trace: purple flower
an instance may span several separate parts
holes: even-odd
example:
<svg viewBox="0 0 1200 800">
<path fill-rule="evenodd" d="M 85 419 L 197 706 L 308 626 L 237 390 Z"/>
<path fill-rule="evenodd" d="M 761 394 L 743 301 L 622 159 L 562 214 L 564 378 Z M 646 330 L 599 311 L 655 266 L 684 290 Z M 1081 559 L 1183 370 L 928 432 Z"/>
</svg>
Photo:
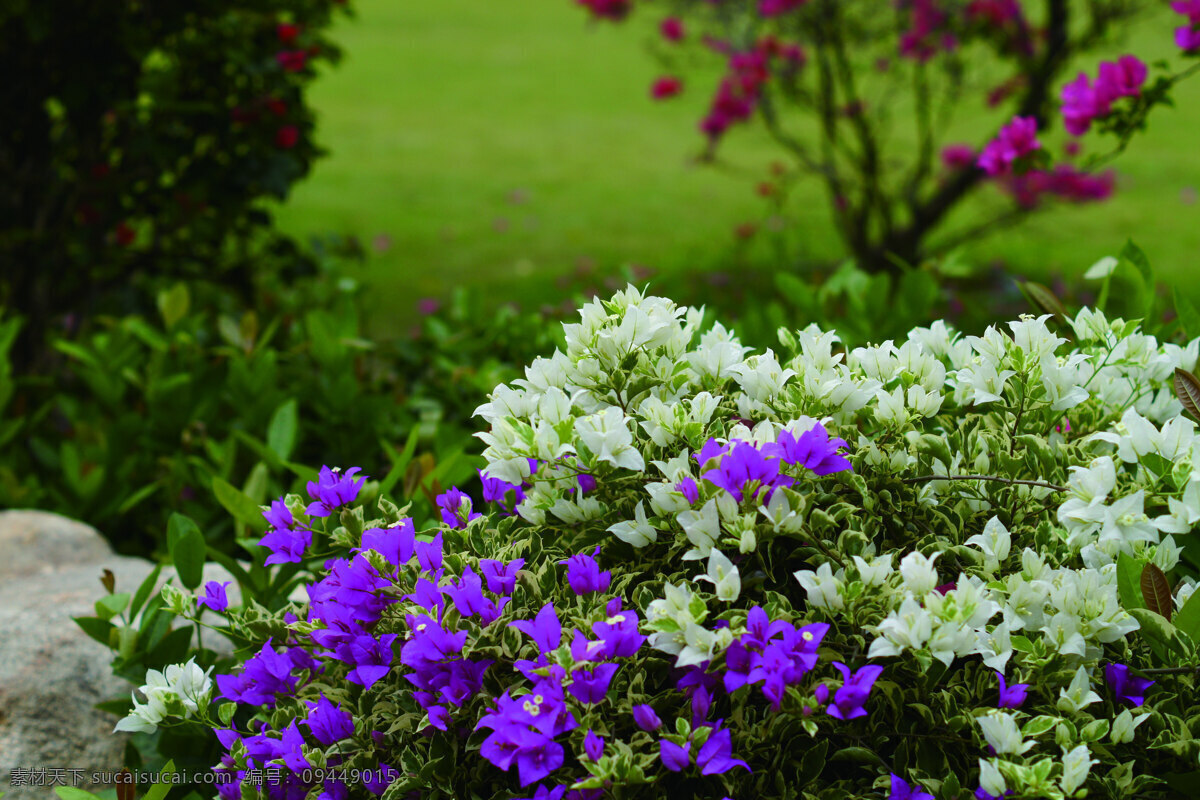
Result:
<svg viewBox="0 0 1200 800">
<path fill-rule="evenodd" d="M 219 613 L 224 612 L 228 606 L 228 601 L 226 591 L 226 587 L 230 585 L 232 581 L 219 582 L 215 581 L 209 581 L 204 588 L 204 594 L 197 598 L 197 608 L 207 605 L 211 609 Z"/>
<path fill-rule="evenodd" d="M 720 457 L 729 452 L 729 446 L 721 446 L 714 437 L 708 440 L 694 456 L 701 470 L 712 460 Z"/>
<path fill-rule="evenodd" d="M 843 686 L 836 691 L 833 702 L 827 708 L 827 713 L 831 716 L 846 720 L 866 716 L 867 712 L 862 706 L 868 698 L 871 687 L 883 670 L 883 666 L 871 665 L 863 667 L 853 674 L 848 667 L 840 662 L 833 662 L 834 666 L 843 674 Z"/>
<path fill-rule="evenodd" d="M 355 637 L 349 642 L 338 645 L 334 651 L 334 658 L 345 663 L 352 665 L 353 669 L 347 675 L 347 680 L 369 689 L 389 672 L 393 659 L 392 643 L 398 638 L 398 634 L 386 634 L 378 638 L 368 634 Z"/>
<path fill-rule="evenodd" d="M 497 560 L 487 559 L 482 559 L 479 563 L 489 591 L 497 594 L 508 595 L 514 591 L 517 573 L 525 563 L 524 559 L 517 559 L 506 564 Z"/>
<path fill-rule="evenodd" d="M 594 476 L 586 473 L 582 473 L 577 476 L 578 490 L 581 495 L 594 491 L 597 487 L 597 481 Z"/>
<path fill-rule="evenodd" d="M 223 699 L 248 705 L 274 707 L 277 694 L 291 695 L 295 690 L 298 678 L 291 675 L 293 662 L 286 651 L 275 651 L 269 639 L 257 654 L 246 661 L 238 675 L 217 675 L 216 680 Z"/>
<path fill-rule="evenodd" d="M 592 704 L 601 702 L 606 695 L 610 684 L 620 666 L 612 663 L 603 663 L 590 668 L 578 668 L 572 674 L 573 683 L 567 688 L 573 696 L 582 703 Z"/>
<path fill-rule="evenodd" d="M 441 520 L 450 527 L 458 529 L 465 528 L 469 522 L 483 516 L 479 513 L 473 511 L 471 498 L 456 487 L 436 497 L 437 506 L 441 509 Z"/>
<path fill-rule="evenodd" d="M 679 745 L 664 739 L 660 741 L 660 760 L 667 769 L 674 772 L 678 772 L 688 767 L 690 763 L 690 741 L 683 745 Z"/>
<path fill-rule="evenodd" d="M 687 476 L 675 485 L 676 490 L 683 494 L 690 504 L 694 505 L 699 500 L 699 488 L 695 480 L 691 476 Z"/>
<path fill-rule="evenodd" d="M 1040 149 L 1041 144 L 1037 138 L 1037 120 L 1033 117 L 1018 117 L 1001 129 L 997 137 L 986 145 L 976 164 L 990 175 L 998 175 L 1011 172 L 1014 162 Z"/>
<path fill-rule="evenodd" d="M 442 566 L 443 550 L 443 541 L 441 531 L 430 542 L 416 541 L 414 547 L 418 563 L 422 571 L 430 573 L 436 572 Z"/>
<path fill-rule="evenodd" d="M 263 512 L 263 516 L 272 528 L 283 530 L 291 529 L 295 525 L 295 521 L 291 512 L 287 506 L 283 498 L 273 500 L 269 509 Z"/>
<path fill-rule="evenodd" d="M 1144 62 L 1132 55 L 1123 55 L 1115 62 L 1102 62 L 1099 68 L 1096 89 L 1097 93 L 1111 99 L 1137 96 L 1149 73 Z"/>
<path fill-rule="evenodd" d="M 380 763 L 377 769 L 369 772 L 363 778 L 363 785 L 374 795 L 381 796 L 393 782 L 400 777 L 400 773 L 389 765 L 385 763 Z"/>
<path fill-rule="evenodd" d="M 891 792 L 887 800 L 936 800 L 933 794 L 926 792 L 917 784 L 910 785 L 898 775 L 891 773 Z"/>
<path fill-rule="evenodd" d="M 312 770 L 312 764 L 304 757 L 302 747 L 305 741 L 294 719 L 287 728 L 283 729 L 282 734 L 280 757 L 283 761 L 285 766 L 293 772 L 298 774 L 307 769 Z"/>
<path fill-rule="evenodd" d="M 649 732 L 659 729 L 662 725 L 661 720 L 650 705 L 646 704 L 640 704 L 634 706 L 632 710 L 635 723 L 643 730 Z"/>
<path fill-rule="evenodd" d="M 1081 72 L 1075 80 L 1065 85 L 1060 93 L 1065 129 L 1074 136 L 1081 136 L 1089 130 L 1094 117 L 1101 116 L 1109 112 L 1108 102 L 1101 97 L 1092 86 L 1088 76 Z"/>
<path fill-rule="evenodd" d="M 720 729 L 713 732 L 697 754 L 696 763 L 701 769 L 701 775 L 721 774 L 739 765 L 751 772 L 749 765 L 744 761 L 732 758 L 731 749 L 731 735 L 729 729 Z"/>
<path fill-rule="evenodd" d="M 997 671 L 996 674 L 999 680 L 999 693 L 998 708 L 1019 708 L 1024 703 L 1029 685 L 1027 684 L 1016 684 L 1010 687 L 1007 685 L 1003 674 Z"/>
<path fill-rule="evenodd" d="M 327 747 L 354 734 L 353 715 L 335 705 L 321 693 L 317 702 L 305 701 L 311 712 L 304 721 L 314 737 L 322 746 Z"/>
<path fill-rule="evenodd" d="M 609 615 L 605 621 L 594 623 L 592 627 L 593 632 L 603 644 L 596 654 L 598 658 L 607 659 L 631 657 L 637 653 L 647 637 L 639 632 L 639 616 L 632 610 L 622 610 L 610 602 L 607 611 Z M 619 604 L 621 598 L 613 598 Z"/>
<path fill-rule="evenodd" d="M 590 728 L 584 739 L 584 751 L 587 758 L 594 762 L 598 761 L 602 758 L 605 744 L 604 739 L 593 731 Z"/>
<path fill-rule="evenodd" d="M 767 455 L 781 458 L 785 463 L 802 465 L 818 476 L 822 476 L 852 469 L 850 462 L 837 451 L 848 447 L 846 440 L 839 438 L 830 439 L 828 432 L 822 424 L 818 423 L 797 438 L 788 430 L 781 431 L 775 443 L 763 445 L 763 452 Z"/>
<path fill-rule="evenodd" d="M 1000 800 L 1013 794 L 1013 790 L 1011 789 L 1006 790 L 1002 796 L 995 796 L 988 793 L 981 786 L 974 791 L 974 797 L 978 800 Z"/>
<path fill-rule="evenodd" d="M 435 705 L 427 707 L 427 714 L 430 725 L 440 730 L 444 731 L 448 730 L 451 719 L 448 709 L 441 705 Z"/>
<path fill-rule="evenodd" d="M 415 542 L 415 529 L 411 518 L 404 518 L 396 528 L 372 528 L 363 532 L 361 539 L 361 547 L 357 552 L 365 550 L 374 550 L 382 555 L 388 563 L 398 567 L 408 564 L 414 554 Z"/>
<path fill-rule="evenodd" d="M 1191 51 L 1200 50 L 1200 28 L 1193 27 L 1192 25 L 1186 25 L 1175 29 L 1175 41 L 1178 47 L 1186 51 Z"/>
<path fill-rule="evenodd" d="M 317 482 L 309 481 L 306 490 L 313 501 L 305 510 L 311 516 L 328 517 L 337 509 L 354 501 L 357 497 L 366 479 L 366 475 L 355 481 L 354 476 L 362 470 L 358 467 L 352 468 L 344 473 L 326 466 L 321 469 Z"/>
<path fill-rule="evenodd" d="M 612 577 L 610 571 L 601 572 L 595 558 L 599 553 L 601 547 L 597 546 L 591 555 L 579 554 L 557 563 L 567 565 L 567 578 L 572 591 L 577 595 L 582 595 L 594 592 L 603 592 L 608 590 Z"/>
<path fill-rule="evenodd" d="M 727 491 L 740 503 L 745 499 L 744 491 L 748 484 L 753 487 L 748 496 L 756 498 L 761 489 L 766 488 L 768 495 L 772 489 L 783 486 L 790 486 L 795 482 L 792 478 L 779 472 L 781 462 L 775 458 L 769 459 L 753 445 L 742 441 L 736 441 L 720 461 L 717 467 L 702 474 L 702 478 Z"/>
<path fill-rule="evenodd" d="M 541 653 L 547 653 L 557 649 L 561 642 L 561 625 L 552 603 L 547 602 L 541 609 L 533 621 L 520 620 L 509 623 L 509 627 L 513 627 L 530 636 Z"/>
<path fill-rule="evenodd" d="M 269 548 L 272 552 L 265 560 L 266 566 L 278 563 L 301 563 L 306 548 L 312 544 L 312 532 L 307 530 L 273 529 L 259 540 L 259 545 Z"/>
<path fill-rule="evenodd" d="M 513 800 L 560 800 L 564 795 L 567 789 L 566 785 L 559 785 L 551 789 L 544 784 L 539 784 L 531 797 L 527 798 L 513 798 Z"/>
<path fill-rule="evenodd" d="M 516 513 L 514 508 L 525 499 L 525 494 L 521 486 L 508 483 L 500 479 L 490 477 L 481 470 L 477 470 L 482 484 L 482 496 L 485 502 L 490 502 L 498 504 L 506 514 L 512 515 Z"/>
<path fill-rule="evenodd" d="M 1129 667 L 1123 664 L 1109 663 L 1105 665 L 1105 675 L 1106 681 L 1112 689 L 1116 698 L 1128 704 L 1132 707 L 1140 707 L 1145 701 L 1144 694 L 1146 690 L 1156 682 L 1152 680 L 1131 675 Z"/>
</svg>

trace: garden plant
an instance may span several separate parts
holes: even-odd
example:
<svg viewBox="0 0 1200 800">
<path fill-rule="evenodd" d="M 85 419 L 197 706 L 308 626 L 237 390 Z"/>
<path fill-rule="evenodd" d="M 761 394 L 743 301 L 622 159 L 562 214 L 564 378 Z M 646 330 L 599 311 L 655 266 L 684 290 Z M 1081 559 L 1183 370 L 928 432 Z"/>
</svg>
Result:
<svg viewBox="0 0 1200 800">
<path fill-rule="evenodd" d="M 145 675 L 117 724 L 158 767 L 185 735 L 212 743 L 212 779 L 198 794 L 226 798 L 751 798 L 1180 798 L 1200 794 L 1199 599 L 1192 594 L 1200 561 L 1200 441 L 1196 430 L 1200 317 L 1184 306 L 1168 340 L 1096 308 L 1029 315 L 966 337 L 941 320 L 878 344 L 849 348 L 819 326 L 779 330 L 779 350 L 753 351 L 705 313 L 631 288 L 583 306 L 561 349 L 534 359 L 522 378 L 495 387 L 477 410 L 486 459 L 478 498 L 452 488 L 438 495 L 436 515 L 396 506 L 359 467 L 326 468 L 302 490 L 255 509 L 267 523 L 248 567 L 225 558 L 231 581 L 203 583 L 204 536 L 189 519 L 174 517 L 168 536 L 181 583 L 108 594 L 83 626 L 116 648 L 125 673 Z M 171 661 L 148 663 L 146 638 L 173 639 Z M 212 646 L 215 636 L 231 640 L 233 655 Z"/>
<path fill-rule="evenodd" d="M 660 24 L 651 49 L 667 70 L 651 87 L 652 96 L 664 101 L 686 91 L 710 91 L 699 67 L 714 61 L 725 65 L 700 124 L 706 159 L 713 160 L 723 138 L 737 126 L 758 118 L 787 159 L 760 188 L 767 197 L 783 196 L 792 179 L 819 180 L 847 254 L 868 272 L 894 272 L 999 228 L 1015 224 L 1054 200 L 1079 203 L 1107 199 L 1115 188 L 1115 173 L 1104 168 L 1144 129 L 1152 108 L 1170 103 L 1172 88 L 1200 67 L 1185 62 L 1200 53 L 1200 3 L 1180 0 L 1168 4 L 1176 19 L 1173 45 L 1185 65 L 1126 53 L 1091 68 L 1095 53 L 1112 51 L 1132 23 L 1161 11 L 1164 4 L 1127 0 L 903 0 L 892 3 L 801 0 L 575 0 L 597 21 L 620 22 L 635 14 L 655 15 Z M 956 212 L 967 198 L 989 184 L 1007 196 L 967 215 Z M 1167 41 L 1170 35 L 1161 14 L 1153 17 Z M 978 137 L 979 119 L 988 119 L 989 134 Z"/>
</svg>

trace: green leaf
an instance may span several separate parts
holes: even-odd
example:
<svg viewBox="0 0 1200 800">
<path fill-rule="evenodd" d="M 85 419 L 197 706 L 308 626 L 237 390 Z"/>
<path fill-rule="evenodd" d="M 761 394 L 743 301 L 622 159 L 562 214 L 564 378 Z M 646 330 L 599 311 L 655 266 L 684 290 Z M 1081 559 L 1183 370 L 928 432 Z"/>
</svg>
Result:
<svg viewBox="0 0 1200 800">
<path fill-rule="evenodd" d="M 282 460 L 286 461 L 290 456 L 296 442 L 298 425 L 298 401 L 294 397 L 289 399 L 279 406 L 273 414 L 268 427 L 267 442 L 268 447 Z"/>
<path fill-rule="evenodd" d="M 91 638 L 107 647 L 109 646 L 110 638 L 110 633 L 115 627 L 112 623 L 105 619 L 97 617 L 74 617 L 73 619 L 80 628 Z"/>
<path fill-rule="evenodd" d="M 1120 254 L 1120 258 L 1134 265 L 1143 278 L 1146 286 L 1153 289 L 1155 282 L 1153 270 L 1145 254 L 1132 240 L 1128 240 L 1124 248 Z"/>
<path fill-rule="evenodd" d="M 840 749 L 830 757 L 829 761 L 840 761 L 847 760 L 876 765 L 887 769 L 888 765 L 881 757 L 872 750 L 866 748 L 855 746 L 851 746 Z"/>
<path fill-rule="evenodd" d="M 203 577 L 203 569 L 207 547 L 204 537 L 194 521 L 182 514 L 173 513 L 168 522 L 168 545 L 171 558 L 183 586 L 190 590 L 198 587 Z"/>
<path fill-rule="evenodd" d="M 1140 588 L 1140 577 L 1143 563 L 1122 551 L 1117 558 L 1118 594 L 1123 608 L 1128 611 L 1135 608 L 1143 608 L 1144 604 Z"/>
<path fill-rule="evenodd" d="M 157 297 L 157 304 L 165 326 L 170 331 L 187 313 L 190 303 L 189 291 L 185 283 L 180 282 L 168 290 L 160 292 Z"/>
<path fill-rule="evenodd" d="M 1182 294 L 1177 286 L 1173 288 L 1173 299 L 1177 316 L 1188 340 L 1200 337 L 1200 312 L 1187 296 Z"/>
<path fill-rule="evenodd" d="M 1035 308 L 1044 313 L 1051 314 L 1060 322 L 1064 322 L 1067 315 L 1065 307 L 1049 288 L 1039 283 L 1028 281 L 1018 283 L 1018 287 Z"/>
<path fill-rule="evenodd" d="M 121 504 L 118 509 L 118 514 L 124 514 L 155 493 L 160 486 L 156 482 L 145 486 L 135 492 L 126 498 Z"/>
<path fill-rule="evenodd" d="M 213 491 L 219 503 L 237 520 L 253 530 L 261 533 L 266 530 L 267 524 L 260 508 L 252 499 L 232 485 L 218 477 L 214 476 L 212 482 Z"/>
<path fill-rule="evenodd" d="M 162 565 L 158 564 L 147 576 L 139 586 L 134 595 L 130 609 L 130 617 L 135 617 L 152 592 L 162 571 Z"/>
<path fill-rule="evenodd" d="M 173 786 L 171 780 L 161 780 L 157 783 L 153 784 L 144 796 L 143 800 L 163 800 Z M 176 771 L 173 760 L 168 760 L 161 770 L 159 774 L 165 776 L 174 774 Z"/>
<path fill-rule="evenodd" d="M 1175 616 L 1172 621 L 1175 626 L 1195 642 L 1200 643 L 1200 592 L 1194 592 Z"/>
<path fill-rule="evenodd" d="M 150 652 L 147 657 L 147 664 L 169 665 L 182 662 L 190 648 L 193 631 L 191 627 L 184 626 L 172 631 L 164 636 L 160 642 Z"/>
<path fill-rule="evenodd" d="M 99 796 L 76 787 L 68 786 L 57 786 L 54 790 L 58 797 L 64 800 L 96 800 Z"/>
<path fill-rule="evenodd" d="M 108 620 L 121 614 L 129 604 L 130 596 L 128 592 L 107 594 L 95 603 L 95 607 L 97 614 L 101 619 Z"/>
<path fill-rule="evenodd" d="M 1176 627 L 1159 614 L 1144 608 L 1126 609 L 1141 625 L 1140 631 L 1142 635 L 1164 662 L 1172 659 L 1171 653 L 1183 654 L 1186 650 L 1178 635 Z"/>
<path fill-rule="evenodd" d="M 1030 720 L 1023 726 L 1022 733 L 1022 737 L 1034 737 L 1045 733 L 1055 726 L 1058 722 L 1058 718 L 1050 715 L 1040 715 Z"/>
</svg>

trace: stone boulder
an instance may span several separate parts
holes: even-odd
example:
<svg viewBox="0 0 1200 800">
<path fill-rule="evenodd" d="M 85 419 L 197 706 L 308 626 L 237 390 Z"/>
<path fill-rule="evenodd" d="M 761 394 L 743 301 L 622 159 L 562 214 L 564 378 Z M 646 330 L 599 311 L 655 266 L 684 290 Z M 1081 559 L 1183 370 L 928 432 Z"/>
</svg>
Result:
<svg viewBox="0 0 1200 800">
<path fill-rule="evenodd" d="M 87 525 L 52 514 L 35 511 L 0 511 L 0 789 L 8 800 L 54 797 L 47 785 L 56 777 L 55 769 L 108 772 L 119 771 L 128 735 L 111 732 L 118 718 L 95 709 L 94 704 L 129 694 L 134 687 L 109 672 L 112 652 L 83 633 L 71 618 L 95 615 L 94 604 L 105 592 L 99 580 L 105 568 L 114 572 L 117 591 L 134 592 L 154 567 L 148 560 L 115 555 L 99 533 Z M 230 580 L 228 574 L 215 565 L 206 565 L 206 580 Z M 57 785 L 73 785 L 72 773 L 66 772 Z M 231 603 L 238 603 L 236 583 L 229 587 Z M 46 786 L 27 785 L 44 774 Z M 164 569 L 159 585 L 173 575 L 173 570 Z M 90 788 L 85 780 L 78 783 L 81 788 Z"/>
</svg>

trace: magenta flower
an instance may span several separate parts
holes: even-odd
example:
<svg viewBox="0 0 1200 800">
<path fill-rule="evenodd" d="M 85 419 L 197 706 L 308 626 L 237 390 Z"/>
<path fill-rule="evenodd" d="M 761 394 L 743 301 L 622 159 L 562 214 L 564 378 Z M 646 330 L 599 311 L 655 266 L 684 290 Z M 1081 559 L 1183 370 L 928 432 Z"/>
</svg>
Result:
<svg viewBox="0 0 1200 800">
<path fill-rule="evenodd" d="M 306 548 L 312 544 L 312 532 L 307 530 L 299 530 L 277 529 L 271 531 L 259 540 L 259 545 L 269 548 L 272 552 L 265 561 L 266 566 L 278 563 L 301 563 Z"/>
<path fill-rule="evenodd" d="M 1039 150 L 1042 146 L 1037 137 L 1037 120 L 1033 117 L 1014 117 L 1010 123 L 1002 128 L 996 138 L 985 147 L 979 158 L 977 165 L 990 175 L 998 175 L 1011 172 L 1014 162 Z"/>
<path fill-rule="evenodd" d="M 354 734 L 353 715 L 329 701 L 322 692 L 317 702 L 305 701 L 311 712 L 304 721 L 315 739 L 325 748 Z"/>
<path fill-rule="evenodd" d="M 775 443 L 770 443 L 763 446 L 764 455 L 779 457 L 785 463 L 802 465 L 818 476 L 823 476 L 851 469 L 851 463 L 837 451 L 848 446 L 843 438 L 830 438 L 828 432 L 821 423 L 817 423 L 814 427 L 797 437 L 785 430 L 780 433 Z"/>
<path fill-rule="evenodd" d="M 1200 50 L 1200 28 L 1189 25 L 1180 27 L 1175 30 L 1175 41 L 1178 47 L 1188 52 Z"/>
<path fill-rule="evenodd" d="M 667 40 L 673 42 L 677 42 L 683 39 L 685 35 L 684 23 L 679 18 L 671 17 L 663 20 L 660 26 L 661 35 Z"/>
<path fill-rule="evenodd" d="M 471 498 L 455 486 L 446 492 L 437 496 L 436 501 L 439 508 L 442 521 L 451 528 L 460 529 L 466 527 L 469 522 L 482 517 L 480 513 L 474 512 Z"/>
<path fill-rule="evenodd" d="M 1063 102 L 1062 111 L 1066 131 L 1075 136 L 1081 136 L 1090 129 L 1093 118 L 1107 114 L 1109 110 L 1109 102 L 1094 89 L 1088 76 L 1081 72 L 1076 79 L 1063 87 L 1060 96 Z"/>
<path fill-rule="evenodd" d="M 372 528 L 363 532 L 361 539 L 361 547 L 355 551 L 373 550 L 381 554 L 389 564 L 399 567 L 408 564 L 415 551 L 415 531 L 411 517 L 401 520 L 398 527 L 390 528 Z"/>
<path fill-rule="evenodd" d="M 799 8 L 805 4 L 808 0 L 761 0 L 759 7 L 759 12 L 762 17 L 771 17 L 780 15 Z"/>
<path fill-rule="evenodd" d="M 584 750 L 587 757 L 594 762 L 599 761 L 603 755 L 605 743 L 604 738 L 589 730 L 584 739 Z"/>
<path fill-rule="evenodd" d="M 691 476 L 687 476 L 675 485 L 675 489 L 684 495 L 690 504 L 694 505 L 699 499 L 699 488 L 695 480 Z"/>
<path fill-rule="evenodd" d="M 653 83 L 651 89 L 651 96 L 656 100 L 668 99 L 677 95 L 683 90 L 683 83 L 680 78 L 673 76 L 662 76 Z"/>
<path fill-rule="evenodd" d="M 1100 64 L 1096 86 L 1096 91 L 1111 99 L 1138 96 L 1149 73 L 1144 62 L 1132 55 L 1123 55 L 1115 62 L 1104 62 Z"/>
<path fill-rule="evenodd" d="M 1109 663 L 1105 665 L 1105 678 L 1117 699 L 1122 701 L 1133 707 L 1139 707 L 1145 702 L 1144 693 L 1148 688 L 1156 683 L 1152 680 L 1131 675 L 1129 667 L 1123 664 Z"/>
</svg>

